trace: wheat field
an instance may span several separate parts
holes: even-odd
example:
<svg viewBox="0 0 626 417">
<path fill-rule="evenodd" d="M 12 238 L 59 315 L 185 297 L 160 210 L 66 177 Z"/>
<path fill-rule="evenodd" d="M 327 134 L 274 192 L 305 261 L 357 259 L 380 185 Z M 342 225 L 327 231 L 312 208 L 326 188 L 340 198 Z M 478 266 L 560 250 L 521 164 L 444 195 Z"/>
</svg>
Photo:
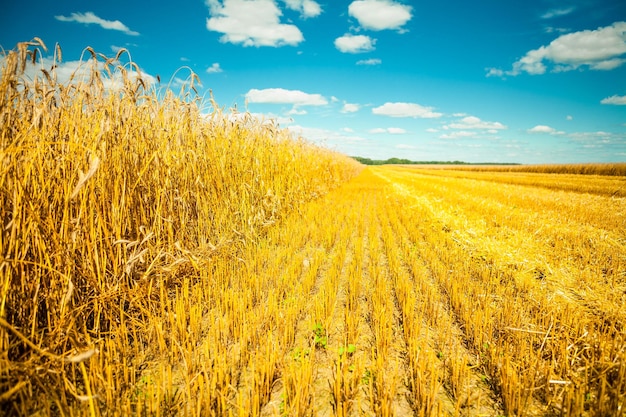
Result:
<svg viewBox="0 0 626 417">
<path fill-rule="evenodd" d="M 626 415 L 626 176 L 599 172 L 601 166 L 593 164 L 548 172 L 459 170 L 401 166 L 364 167 L 349 158 L 293 137 L 277 126 L 221 110 L 214 102 L 208 114 L 193 94 L 193 82 L 180 94 L 159 91 L 118 61 L 87 50 L 88 77 L 63 85 L 48 67 L 35 78 L 25 76 L 28 65 L 35 65 L 45 45 L 37 38 L 7 53 L 3 61 L 0 102 L 0 409 L 8 416 L 79 416 L 591 416 Z M 122 80 L 115 91 L 102 80 Z"/>
</svg>

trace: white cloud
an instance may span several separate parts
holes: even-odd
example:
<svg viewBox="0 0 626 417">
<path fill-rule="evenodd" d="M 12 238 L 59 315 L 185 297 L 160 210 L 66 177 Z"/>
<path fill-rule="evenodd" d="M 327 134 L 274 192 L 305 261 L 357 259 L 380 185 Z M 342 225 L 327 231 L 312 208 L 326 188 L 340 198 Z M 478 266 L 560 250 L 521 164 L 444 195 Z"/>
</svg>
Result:
<svg viewBox="0 0 626 417">
<path fill-rule="evenodd" d="M 477 117 L 473 116 L 467 116 L 462 118 L 459 122 L 453 123 L 446 126 L 447 128 L 456 129 L 477 129 L 494 130 L 498 130 L 507 129 L 506 126 L 499 122 L 492 122 L 484 121 Z"/>
<path fill-rule="evenodd" d="M 614 156 L 619 151 L 624 151 L 624 143 L 626 143 L 626 134 L 622 133 L 619 133 L 600 131 L 594 132 L 579 132 L 571 133 L 567 135 L 570 139 L 586 148 L 603 148 L 607 149 L 610 147 Z"/>
<path fill-rule="evenodd" d="M 573 120 L 573 116 L 569 115 L 567 115 L 566 118 L 566 120 L 570 121 Z"/>
<path fill-rule="evenodd" d="M 552 9 L 545 13 L 540 17 L 543 19 L 550 19 L 556 17 L 564 16 L 569 14 L 573 12 L 576 8 L 572 6 L 571 7 Z"/>
<path fill-rule="evenodd" d="M 537 125 L 527 131 L 530 133 L 552 133 L 556 130 L 554 128 L 544 125 Z"/>
<path fill-rule="evenodd" d="M 286 114 L 289 116 L 294 115 L 306 115 L 307 113 L 307 111 L 303 109 L 299 109 L 298 107 L 294 106 L 293 108 L 289 110 Z"/>
<path fill-rule="evenodd" d="M 393 117 L 431 118 L 437 118 L 442 116 L 442 113 L 434 112 L 432 107 L 426 107 L 414 103 L 396 102 L 394 103 L 388 102 L 383 105 L 372 109 L 372 114 L 383 115 Z"/>
<path fill-rule="evenodd" d="M 207 68 L 206 72 L 209 73 L 218 73 L 223 72 L 222 68 L 221 68 L 219 63 L 214 63 L 210 66 L 212 67 Z"/>
<path fill-rule="evenodd" d="M 498 77 L 502 77 L 505 75 L 505 71 L 502 70 L 497 68 L 486 68 L 487 72 L 486 76 L 489 77 L 493 76 Z"/>
<path fill-rule="evenodd" d="M 561 34 L 566 33 L 570 31 L 571 30 L 567 28 L 563 28 L 547 26 L 546 28 L 545 26 L 544 32 L 548 34 L 555 33 L 555 32 Z"/>
<path fill-rule="evenodd" d="M 25 70 L 25 77 L 29 80 L 42 79 L 43 75 L 41 71 L 42 67 L 47 68 L 54 67 L 54 73 L 59 84 L 65 84 L 69 83 L 71 78 L 72 83 L 88 82 L 91 77 L 92 69 L 92 59 L 81 61 L 80 60 L 56 62 L 49 58 L 41 58 L 35 65 L 28 61 Z M 119 71 L 115 69 L 119 62 L 115 61 L 110 63 L 111 74 L 104 70 L 104 63 L 98 60 L 96 67 L 100 73 L 104 88 L 110 90 L 116 91 L 121 89 L 124 84 L 124 77 Z M 157 83 L 157 78 L 143 71 L 138 72 L 134 69 L 126 71 L 126 77 L 133 82 L 140 78 L 148 85 Z M 0 57 L 0 65 L 3 59 Z"/>
<path fill-rule="evenodd" d="M 347 133 L 354 133 L 354 130 L 351 128 L 345 127 L 341 129 L 340 130 Z"/>
<path fill-rule="evenodd" d="M 530 74 L 534 75 L 538 74 L 542 74 L 546 72 L 546 67 L 543 62 L 543 59 L 547 57 L 549 53 L 548 52 L 546 47 L 542 46 L 539 50 L 531 50 L 523 57 L 518 61 L 513 64 L 513 71 L 506 73 L 509 75 L 516 75 L 524 71 Z"/>
<path fill-rule="evenodd" d="M 235 121 L 243 121 L 249 115 L 263 124 L 266 125 L 272 124 L 280 126 L 288 125 L 294 122 L 293 118 L 289 117 L 279 116 L 272 113 L 250 113 L 246 112 L 242 113 L 235 112 L 228 114 L 228 119 Z"/>
<path fill-rule="evenodd" d="M 388 29 L 396 29 L 401 30 L 402 26 L 412 18 L 412 7 L 390 0 L 361 0 L 354 1 L 350 4 L 348 9 L 349 15 L 357 19 L 359 23 L 363 28 L 377 31 Z"/>
<path fill-rule="evenodd" d="M 575 32 L 560 36 L 554 40 L 550 44 L 528 52 L 519 60 L 514 63 L 511 71 L 504 71 L 494 68 L 488 68 L 487 76 L 501 76 L 508 75 L 515 76 L 525 72 L 529 74 L 544 74 L 547 69 L 545 62 L 550 62 L 554 64 L 553 72 L 560 72 L 573 70 L 585 65 L 593 70 L 611 70 L 620 66 L 626 61 L 626 59 L 620 57 L 626 53 L 626 22 L 621 21 L 595 30 L 587 30 Z"/>
<path fill-rule="evenodd" d="M 274 119 L 280 126 L 288 125 L 294 122 L 294 119 L 290 117 L 284 117 L 279 116 L 274 118 Z"/>
<path fill-rule="evenodd" d="M 356 65 L 379 65 L 383 62 L 379 59 L 373 58 L 370 59 L 357 61 Z"/>
<path fill-rule="evenodd" d="M 359 104 L 349 103 L 344 103 L 344 105 L 342 109 L 341 108 L 341 113 L 352 113 L 356 112 L 360 109 L 360 105 Z"/>
<path fill-rule="evenodd" d="M 368 36 L 364 35 L 359 35 L 345 34 L 345 35 L 335 39 L 334 43 L 336 48 L 340 51 L 344 53 L 359 53 L 368 52 L 374 50 L 374 46 L 376 42 L 376 39 L 373 39 Z"/>
<path fill-rule="evenodd" d="M 328 100 L 319 94 L 311 94 L 303 92 L 299 90 L 288 90 L 280 88 L 269 88 L 267 89 L 252 89 L 247 92 L 245 96 L 248 102 L 252 103 L 291 104 L 298 106 L 306 105 L 319 106 L 328 104 Z"/>
<path fill-rule="evenodd" d="M 99 17 L 92 12 L 88 12 L 84 13 L 73 13 L 68 17 L 59 15 L 54 18 L 64 22 L 74 22 L 86 24 L 96 24 L 104 29 L 120 31 L 125 33 L 128 35 L 136 36 L 140 33 L 131 30 L 119 20 L 112 21 L 103 19 Z"/>
<path fill-rule="evenodd" d="M 473 137 L 477 135 L 477 132 L 469 131 L 454 131 L 454 132 L 443 134 L 439 137 L 442 139 L 457 139 L 467 137 Z"/>
<path fill-rule="evenodd" d="M 369 130 L 369 133 L 376 134 L 388 133 L 391 134 L 405 134 L 408 132 L 404 129 L 395 127 L 390 127 L 388 128 L 377 128 Z"/>
<path fill-rule="evenodd" d="M 606 71 L 614 69 L 622 65 L 626 60 L 621 58 L 615 58 L 613 59 L 608 59 L 600 62 L 594 63 L 589 64 L 591 69 L 596 70 L 606 70 Z M 565 70 L 576 69 L 573 67 L 566 67 Z"/>
<path fill-rule="evenodd" d="M 296 45 L 304 40 L 302 33 L 295 25 L 279 23 L 282 13 L 273 0 L 206 0 L 211 16 L 206 21 L 207 30 L 218 32 L 223 34 L 219 40 L 223 43 L 241 44 L 245 46 L 269 46 L 276 47 L 286 45 Z"/>
<path fill-rule="evenodd" d="M 179 77 L 174 77 L 170 80 L 170 84 L 167 85 L 169 85 L 173 88 L 180 88 L 187 84 L 187 82 L 189 81 Z"/>
<path fill-rule="evenodd" d="M 527 130 L 528 133 L 544 133 L 554 135 L 558 135 L 566 133 L 562 131 L 557 131 L 557 130 L 549 126 L 543 125 L 537 125 L 532 128 Z"/>
<path fill-rule="evenodd" d="M 439 130 L 434 128 L 430 128 L 426 129 L 426 132 L 432 133 L 436 133 L 440 131 Z"/>
<path fill-rule="evenodd" d="M 626 105 L 626 96 L 620 96 L 615 95 L 608 97 L 601 100 L 601 104 L 620 105 Z"/>
<path fill-rule="evenodd" d="M 308 0 L 283 0 L 287 7 L 293 10 L 295 10 L 301 13 L 301 16 L 305 18 L 316 17 L 321 14 L 322 10 L 320 5 L 316 1 Z"/>
<path fill-rule="evenodd" d="M 298 125 L 294 125 L 287 128 L 294 134 L 302 137 L 308 140 L 321 144 L 328 144 L 332 145 L 346 143 L 356 143 L 365 141 L 365 139 L 361 137 L 349 134 L 344 134 L 349 132 L 336 131 L 318 128 L 311 128 Z"/>
<path fill-rule="evenodd" d="M 398 144 L 394 147 L 398 149 L 417 149 L 417 147 L 413 145 L 405 144 Z"/>
</svg>

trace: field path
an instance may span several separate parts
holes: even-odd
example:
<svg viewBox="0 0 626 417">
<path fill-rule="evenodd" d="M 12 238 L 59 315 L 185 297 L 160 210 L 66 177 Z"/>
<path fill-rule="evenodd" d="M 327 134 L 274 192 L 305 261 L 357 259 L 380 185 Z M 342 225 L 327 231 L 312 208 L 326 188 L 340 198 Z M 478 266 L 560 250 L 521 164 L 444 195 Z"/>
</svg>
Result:
<svg viewBox="0 0 626 417">
<path fill-rule="evenodd" d="M 214 304 L 204 321 L 207 336 L 197 351 L 220 356 L 208 365 L 192 358 L 181 381 L 191 381 L 201 398 L 198 415 L 277 416 L 417 416 L 574 415 L 613 414 L 622 407 L 626 396 L 626 372 L 624 368 L 626 264 L 624 248 L 624 200 L 612 195 L 548 189 L 545 178 L 536 186 L 506 181 L 505 174 L 497 181 L 440 175 L 407 168 L 378 167 L 366 169 L 356 178 L 281 221 L 242 253 L 241 267 L 228 271 L 229 280 L 213 290 Z"/>
</svg>

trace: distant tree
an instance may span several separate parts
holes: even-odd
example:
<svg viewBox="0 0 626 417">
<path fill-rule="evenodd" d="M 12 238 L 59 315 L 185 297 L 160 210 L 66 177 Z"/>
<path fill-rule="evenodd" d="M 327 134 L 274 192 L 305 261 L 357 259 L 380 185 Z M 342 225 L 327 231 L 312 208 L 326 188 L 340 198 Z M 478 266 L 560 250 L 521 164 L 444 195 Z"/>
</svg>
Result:
<svg viewBox="0 0 626 417">
<path fill-rule="evenodd" d="M 356 160 L 365 165 L 382 165 L 391 164 L 414 165 L 520 165 L 516 163 L 498 163 L 490 162 L 472 163 L 461 161 L 456 160 L 452 161 L 413 161 L 408 159 L 404 159 L 393 157 L 386 160 L 373 160 L 369 158 L 362 157 L 356 156 L 351 157 Z"/>
</svg>

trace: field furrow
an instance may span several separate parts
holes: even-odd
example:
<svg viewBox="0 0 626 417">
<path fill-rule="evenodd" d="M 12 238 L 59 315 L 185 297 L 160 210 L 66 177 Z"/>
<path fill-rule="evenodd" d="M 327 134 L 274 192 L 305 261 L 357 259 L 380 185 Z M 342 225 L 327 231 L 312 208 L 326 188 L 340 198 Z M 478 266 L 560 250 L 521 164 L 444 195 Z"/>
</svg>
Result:
<svg viewBox="0 0 626 417">
<path fill-rule="evenodd" d="M 390 257 L 397 259 L 396 290 L 400 296 L 400 303 L 403 307 L 403 325 L 409 347 L 410 361 L 413 365 L 414 370 L 426 369 L 440 376 L 434 382 L 430 395 L 422 397 L 415 396 L 413 401 L 420 416 L 446 413 L 457 415 L 496 415 L 501 414 L 496 393 L 492 391 L 486 382 L 486 376 L 482 373 L 480 358 L 467 348 L 469 343 L 455 315 L 451 310 L 447 297 L 433 279 L 433 273 L 422 258 L 403 220 L 410 226 L 412 222 L 405 217 L 399 215 L 404 207 L 398 199 L 388 199 L 386 211 L 389 221 L 387 248 Z M 416 372 L 413 384 L 416 388 L 423 384 L 420 372 Z M 432 359 L 431 363 L 422 364 L 429 355 Z M 415 390 L 412 395 L 423 395 L 422 391 Z"/>
<path fill-rule="evenodd" d="M 607 283 L 617 289 L 626 287 L 626 268 L 622 255 L 625 251 L 623 230 L 619 228 L 608 231 L 591 227 L 582 227 L 571 218 L 564 218 L 558 213 L 543 209 L 541 204 L 535 203 L 535 210 L 517 208 L 497 201 L 497 197 L 490 197 L 487 189 L 482 194 L 473 189 L 453 195 L 450 184 L 444 186 L 434 181 L 436 185 L 422 181 L 418 184 L 412 181 L 409 185 L 409 192 L 425 196 L 432 211 L 437 212 L 454 239 L 464 246 L 469 255 L 481 259 L 490 259 L 502 269 L 509 269 L 512 282 L 529 299 L 558 295 L 559 298 L 567 298 L 570 294 L 585 302 L 581 304 L 591 308 L 593 314 L 606 314 L 619 321 L 624 320 L 617 314 L 622 302 L 620 291 L 603 294 L 604 299 L 599 304 L 597 298 Z M 592 205 L 587 202 L 587 207 L 593 211 L 600 203 Z M 612 217 L 620 218 L 619 209 Z M 443 203 L 443 195 L 449 195 Z M 515 193 L 509 192 L 508 199 Z"/>
<path fill-rule="evenodd" d="M 523 410 L 553 409 L 567 414 L 580 404 L 580 395 L 585 395 L 585 401 L 601 407 L 608 402 L 613 404 L 624 396 L 622 382 L 614 381 L 608 390 L 602 376 L 608 371 L 604 361 L 620 362 L 624 356 L 623 343 L 623 296 L 611 292 L 601 274 L 596 274 L 597 285 L 588 284 L 588 291 L 593 300 L 605 296 L 604 303 L 595 303 L 594 309 L 583 308 L 589 303 L 582 296 L 578 303 L 561 295 L 568 291 L 576 291 L 575 280 L 569 280 L 567 274 L 584 272 L 588 262 L 571 263 L 565 268 L 558 248 L 537 246 L 534 252 L 524 252 L 529 246 L 517 247 L 505 238 L 500 239 L 485 222 L 489 217 L 489 197 L 483 195 L 481 207 L 470 205 L 474 196 L 469 192 L 465 200 L 453 193 L 453 183 L 448 181 L 448 189 L 443 189 L 440 181 L 421 176 L 418 180 L 404 174 L 395 176 L 387 171 L 383 177 L 392 182 L 404 202 L 403 214 L 410 212 L 409 218 L 419 218 L 410 234 L 434 275 L 466 334 L 475 353 L 485 357 L 486 371 L 502 399 L 505 412 L 515 415 Z M 521 268 L 511 268 L 505 260 L 509 251 L 517 251 L 516 256 L 530 257 L 538 255 L 558 273 L 548 279 L 543 276 L 528 277 L 528 272 Z M 617 242 L 612 252 L 604 247 L 598 250 L 601 256 L 608 250 L 613 263 L 622 266 L 624 253 Z M 595 344 L 597 357 L 592 358 L 582 354 L 590 344 Z M 586 394 L 572 382 L 583 380 Z M 597 323 L 598 316 L 603 317 L 604 323 Z M 622 278 L 622 269 L 615 275 Z M 618 368 L 608 365 L 616 373 Z"/>
</svg>

